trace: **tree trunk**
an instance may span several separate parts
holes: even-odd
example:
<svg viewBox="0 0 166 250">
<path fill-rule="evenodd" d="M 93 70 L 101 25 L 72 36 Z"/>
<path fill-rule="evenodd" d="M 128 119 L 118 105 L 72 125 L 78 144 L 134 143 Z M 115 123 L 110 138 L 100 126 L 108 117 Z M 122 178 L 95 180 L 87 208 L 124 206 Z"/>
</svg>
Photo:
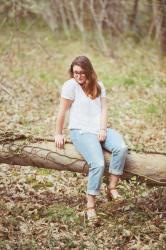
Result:
<svg viewBox="0 0 166 250">
<path fill-rule="evenodd" d="M 84 173 L 88 173 L 88 165 L 79 153 L 75 149 L 72 143 L 68 141 L 65 145 L 65 149 L 57 149 L 53 141 L 51 140 L 39 139 L 35 139 L 31 140 L 23 135 L 21 136 L 14 136 L 6 138 L 0 139 L 0 163 L 4 163 L 16 165 L 26 166 L 30 166 L 60 170 L 66 170 L 76 172 Z M 151 183 L 154 185 L 161 185 L 166 186 L 166 156 L 159 154 L 147 154 L 131 152 L 127 156 L 123 178 L 127 178 L 130 176 L 136 175 L 142 179 L 147 179 L 149 183 Z M 104 150 L 105 163 L 106 163 L 105 175 L 108 175 L 108 168 L 110 160 L 111 155 L 112 154 Z"/>
<path fill-rule="evenodd" d="M 129 18 L 129 27 L 132 29 L 134 27 L 135 23 L 138 10 L 138 6 L 139 0 L 134 0 L 132 11 L 132 12 Z"/>
<path fill-rule="evenodd" d="M 156 37 L 159 41 L 160 45 L 161 56 L 164 57 L 166 56 L 166 0 L 153 0 L 153 12 L 155 23 L 156 33 Z"/>
<path fill-rule="evenodd" d="M 161 11 L 161 23 L 160 38 L 161 54 L 164 57 L 166 57 L 166 0 L 160 0 L 161 7 L 160 5 Z"/>
</svg>

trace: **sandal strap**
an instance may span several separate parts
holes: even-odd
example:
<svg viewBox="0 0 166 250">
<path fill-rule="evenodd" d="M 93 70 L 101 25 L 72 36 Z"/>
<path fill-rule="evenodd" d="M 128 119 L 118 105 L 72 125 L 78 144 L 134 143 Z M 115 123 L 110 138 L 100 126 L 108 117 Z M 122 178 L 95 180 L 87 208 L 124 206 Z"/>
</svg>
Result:
<svg viewBox="0 0 166 250">
<path fill-rule="evenodd" d="M 97 222 L 99 218 L 96 214 L 95 216 L 93 216 L 89 218 L 88 219 L 89 222 Z"/>
<path fill-rule="evenodd" d="M 117 190 L 117 188 L 115 187 L 110 188 L 108 185 L 108 189 L 111 190 Z"/>
<path fill-rule="evenodd" d="M 92 219 L 96 218 L 97 215 L 96 214 L 95 208 L 93 207 L 88 207 L 85 213 L 86 217 L 88 220 L 92 220 Z M 93 209 L 91 213 L 90 209 Z"/>
<path fill-rule="evenodd" d="M 95 209 L 94 205 L 93 207 L 87 207 L 87 210 L 94 209 Z"/>
</svg>

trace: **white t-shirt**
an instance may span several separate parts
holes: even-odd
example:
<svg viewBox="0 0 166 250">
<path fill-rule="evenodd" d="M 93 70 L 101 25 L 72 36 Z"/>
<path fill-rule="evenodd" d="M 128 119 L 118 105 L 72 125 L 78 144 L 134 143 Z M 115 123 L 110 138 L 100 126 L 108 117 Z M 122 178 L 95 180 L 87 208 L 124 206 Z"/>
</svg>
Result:
<svg viewBox="0 0 166 250">
<path fill-rule="evenodd" d="M 73 100 L 73 104 L 72 102 L 69 112 L 69 124 L 68 128 L 71 129 L 79 129 L 83 132 L 81 133 L 88 132 L 98 134 L 98 133 L 100 129 L 101 107 L 101 97 L 106 97 L 106 92 L 104 86 L 101 81 L 98 81 L 98 83 L 101 87 L 101 95 L 98 97 L 92 100 L 91 98 L 86 95 L 79 83 L 73 78 L 64 83 L 61 93 L 61 97 L 68 99 Z"/>
</svg>

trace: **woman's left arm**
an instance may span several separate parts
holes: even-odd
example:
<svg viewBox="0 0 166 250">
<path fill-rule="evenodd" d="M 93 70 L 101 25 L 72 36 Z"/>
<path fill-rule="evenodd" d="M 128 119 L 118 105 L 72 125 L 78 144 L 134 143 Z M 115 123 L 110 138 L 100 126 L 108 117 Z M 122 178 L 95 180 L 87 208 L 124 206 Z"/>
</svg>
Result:
<svg viewBox="0 0 166 250">
<path fill-rule="evenodd" d="M 106 138 L 107 121 L 108 116 L 107 113 L 107 98 L 105 97 L 101 97 L 101 115 L 100 126 L 100 130 L 98 135 L 99 141 L 104 141 Z"/>
</svg>

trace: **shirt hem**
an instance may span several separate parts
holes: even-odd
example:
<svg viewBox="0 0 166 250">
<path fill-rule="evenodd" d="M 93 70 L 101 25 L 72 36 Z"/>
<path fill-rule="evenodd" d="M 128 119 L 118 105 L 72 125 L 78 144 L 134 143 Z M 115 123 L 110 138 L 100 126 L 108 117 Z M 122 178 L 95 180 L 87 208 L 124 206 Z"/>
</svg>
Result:
<svg viewBox="0 0 166 250">
<path fill-rule="evenodd" d="M 81 134 L 86 133 L 92 133 L 98 135 L 99 132 L 95 131 L 93 131 L 86 129 L 79 128 L 71 127 L 73 128 L 68 128 L 69 130 L 73 130 L 71 129 L 75 130 L 73 129 L 80 130 Z"/>
</svg>

